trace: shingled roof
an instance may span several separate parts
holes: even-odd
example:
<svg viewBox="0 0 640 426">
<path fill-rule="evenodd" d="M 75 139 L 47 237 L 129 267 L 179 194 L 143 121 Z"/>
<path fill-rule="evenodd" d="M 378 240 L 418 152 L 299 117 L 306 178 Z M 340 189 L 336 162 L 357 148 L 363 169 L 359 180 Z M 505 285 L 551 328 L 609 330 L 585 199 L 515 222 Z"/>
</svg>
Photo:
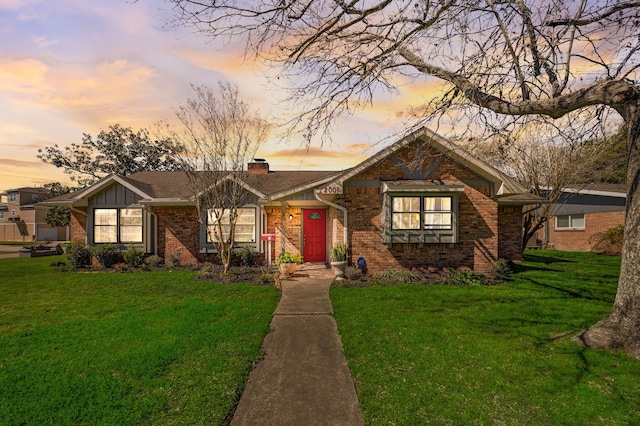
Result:
<svg viewBox="0 0 640 426">
<path fill-rule="evenodd" d="M 47 200 L 42 204 L 59 205 L 72 205 L 80 203 L 100 191 L 116 183 L 120 183 L 141 196 L 144 201 L 165 200 L 182 201 L 186 203 L 191 202 L 193 193 L 185 171 L 144 171 L 127 176 L 109 175 L 90 187 Z M 243 173 L 241 179 L 250 187 L 269 197 L 286 192 L 290 193 L 301 192 L 323 181 L 328 180 L 341 172 L 335 171 L 273 171 L 266 174 L 255 174 Z"/>
</svg>

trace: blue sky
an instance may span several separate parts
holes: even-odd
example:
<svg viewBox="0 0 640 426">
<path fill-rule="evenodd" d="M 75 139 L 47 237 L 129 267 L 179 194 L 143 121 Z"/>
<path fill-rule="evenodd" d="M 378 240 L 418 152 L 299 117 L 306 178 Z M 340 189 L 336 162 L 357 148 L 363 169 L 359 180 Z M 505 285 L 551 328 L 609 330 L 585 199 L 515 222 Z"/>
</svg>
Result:
<svg viewBox="0 0 640 426">
<path fill-rule="evenodd" d="M 147 0 L 132 3 L 121 0 L 0 0 L 0 190 L 28 186 L 37 186 L 54 181 L 68 182 L 67 176 L 53 166 L 46 165 L 36 158 L 38 149 L 56 144 L 62 147 L 81 140 L 83 132 L 95 136 L 110 125 L 118 123 L 126 127 L 151 129 L 158 120 L 174 120 L 173 110 L 191 96 L 191 85 L 216 84 L 219 79 L 238 84 L 242 96 L 266 116 L 279 112 L 280 105 L 276 100 L 284 95 L 275 91 L 254 64 L 243 62 L 240 50 L 230 46 L 217 46 L 199 35 L 182 30 L 162 30 L 163 22 L 161 3 Z M 401 112 L 412 100 L 420 102 L 420 95 L 431 88 L 412 85 L 401 90 L 397 97 L 382 99 L 371 108 L 341 122 L 332 143 L 306 149 L 297 141 L 267 143 L 257 155 L 268 159 L 272 169 L 342 169 L 354 165 L 382 147 L 377 143 L 398 128 Z"/>
</svg>

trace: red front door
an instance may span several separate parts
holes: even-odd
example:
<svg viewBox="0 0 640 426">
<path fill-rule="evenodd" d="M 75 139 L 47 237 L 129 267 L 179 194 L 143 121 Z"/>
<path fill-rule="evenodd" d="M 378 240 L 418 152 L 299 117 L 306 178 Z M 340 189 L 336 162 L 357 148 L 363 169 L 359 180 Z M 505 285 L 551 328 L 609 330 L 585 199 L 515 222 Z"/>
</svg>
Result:
<svg viewBox="0 0 640 426">
<path fill-rule="evenodd" d="M 326 262 L 326 209 L 303 209 L 303 256 L 305 262 Z"/>
</svg>

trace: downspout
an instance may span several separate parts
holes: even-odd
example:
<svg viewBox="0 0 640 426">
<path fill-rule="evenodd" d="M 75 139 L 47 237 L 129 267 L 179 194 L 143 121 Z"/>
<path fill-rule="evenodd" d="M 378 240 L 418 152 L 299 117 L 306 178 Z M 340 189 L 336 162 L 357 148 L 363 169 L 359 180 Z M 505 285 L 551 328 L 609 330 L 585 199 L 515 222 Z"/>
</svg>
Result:
<svg viewBox="0 0 640 426">
<path fill-rule="evenodd" d="M 285 229 L 286 225 L 285 213 L 286 207 L 286 201 L 281 201 L 281 239 L 282 249 L 281 253 L 284 253 L 286 250 L 286 233 Z"/>
<path fill-rule="evenodd" d="M 348 248 L 348 216 L 346 207 L 341 206 L 327 200 L 322 199 L 319 195 L 318 190 L 314 190 L 314 195 L 316 199 L 322 203 L 340 210 L 343 212 L 344 221 L 343 228 L 344 235 L 343 236 L 343 240 L 346 247 Z"/>
</svg>

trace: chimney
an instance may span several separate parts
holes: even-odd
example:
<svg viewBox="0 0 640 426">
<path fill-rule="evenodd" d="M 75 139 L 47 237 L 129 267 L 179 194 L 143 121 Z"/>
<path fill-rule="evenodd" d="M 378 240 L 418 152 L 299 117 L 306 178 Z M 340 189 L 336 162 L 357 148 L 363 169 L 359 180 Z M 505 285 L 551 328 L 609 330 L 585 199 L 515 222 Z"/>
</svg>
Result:
<svg viewBox="0 0 640 426">
<path fill-rule="evenodd" d="M 269 164 L 264 160 L 266 159 L 255 158 L 253 162 L 248 163 L 248 169 L 247 169 L 249 174 L 265 174 L 269 173 Z"/>
</svg>

